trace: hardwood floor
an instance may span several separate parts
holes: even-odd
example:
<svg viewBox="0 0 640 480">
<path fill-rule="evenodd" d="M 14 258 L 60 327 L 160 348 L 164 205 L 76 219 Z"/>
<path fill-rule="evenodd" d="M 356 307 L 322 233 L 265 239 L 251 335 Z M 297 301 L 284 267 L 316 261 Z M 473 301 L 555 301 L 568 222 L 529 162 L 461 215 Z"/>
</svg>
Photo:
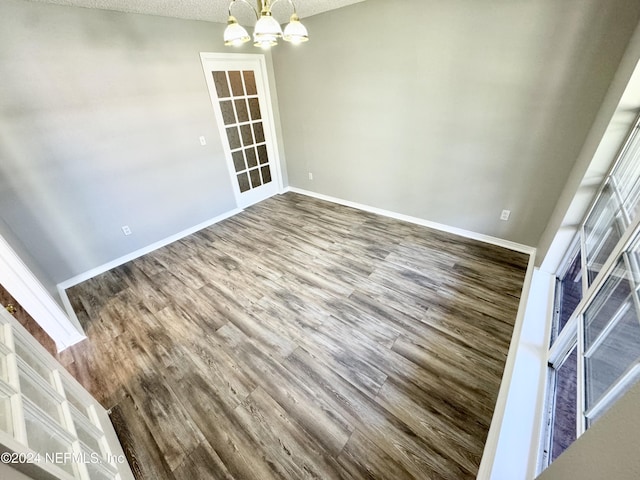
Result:
<svg viewBox="0 0 640 480">
<path fill-rule="evenodd" d="M 476 476 L 498 391 L 529 256 L 519 253 L 291 193 L 252 206 L 240 214 L 68 290 L 68 294 L 89 339 L 63 353 L 63 363 L 104 406 L 112 409 L 112 419 L 138 479 L 405 479 L 468 479 Z"/>
</svg>

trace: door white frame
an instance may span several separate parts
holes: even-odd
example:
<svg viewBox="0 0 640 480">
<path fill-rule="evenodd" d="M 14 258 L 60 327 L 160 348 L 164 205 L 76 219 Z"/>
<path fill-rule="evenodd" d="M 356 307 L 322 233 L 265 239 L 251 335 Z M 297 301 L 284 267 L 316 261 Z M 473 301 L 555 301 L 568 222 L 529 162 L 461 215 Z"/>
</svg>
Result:
<svg viewBox="0 0 640 480">
<path fill-rule="evenodd" d="M 79 324 L 74 324 L 49 293 L 1 235 L 0 237 L 0 283 L 35 320 L 55 342 L 57 350 L 61 351 L 74 344 L 86 338 Z"/>
<path fill-rule="evenodd" d="M 272 98 L 268 78 L 265 56 L 261 54 L 246 54 L 201 52 L 200 54 L 203 70 L 216 120 L 221 138 L 231 182 L 237 206 L 241 208 L 247 207 L 256 201 L 242 197 L 235 174 L 235 170 L 227 140 L 225 136 L 224 123 L 214 85 L 210 72 L 221 67 L 226 70 L 249 68 L 255 69 L 258 95 L 264 97 L 263 126 L 266 141 L 267 151 L 272 169 L 272 180 L 276 186 L 276 193 L 283 193 L 282 169 L 276 132 Z"/>
</svg>

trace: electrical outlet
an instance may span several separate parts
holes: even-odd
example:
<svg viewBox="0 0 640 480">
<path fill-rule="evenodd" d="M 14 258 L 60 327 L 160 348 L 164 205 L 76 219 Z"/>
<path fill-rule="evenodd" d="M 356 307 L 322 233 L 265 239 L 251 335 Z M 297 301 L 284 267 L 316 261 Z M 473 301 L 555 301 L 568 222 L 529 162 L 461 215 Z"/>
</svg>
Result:
<svg viewBox="0 0 640 480">
<path fill-rule="evenodd" d="M 313 174 L 310 172 L 309 171 L 308 176 L 309 180 L 313 180 Z"/>
<path fill-rule="evenodd" d="M 507 221 L 508 221 L 510 217 L 511 212 L 512 211 L 504 209 L 506 210 L 503 210 L 500 216 L 500 220 Z"/>
<path fill-rule="evenodd" d="M 129 226 L 126 225 L 121 227 L 123 232 L 125 236 L 131 235 L 132 233 L 132 232 Z"/>
<path fill-rule="evenodd" d="M 201 136 L 199 137 L 200 143 L 203 146 L 207 145 L 206 144 L 206 140 L 204 136 Z"/>
</svg>

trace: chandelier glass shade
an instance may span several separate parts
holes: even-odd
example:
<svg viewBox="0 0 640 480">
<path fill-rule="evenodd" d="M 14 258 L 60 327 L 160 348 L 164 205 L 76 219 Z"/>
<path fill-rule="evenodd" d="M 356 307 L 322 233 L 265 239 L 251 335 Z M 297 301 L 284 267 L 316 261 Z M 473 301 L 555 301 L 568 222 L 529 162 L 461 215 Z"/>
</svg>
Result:
<svg viewBox="0 0 640 480">
<path fill-rule="evenodd" d="M 287 25 L 283 31 L 277 20 L 273 17 L 271 9 L 273 5 L 282 0 L 259 0 L 260 14 L 255 9 L 247 0 L 232 0 L 229 6 L 229 16 L 226 28 L 224 32 L 224 44 L 228 46 L 239 46 L 247 42 L 251 39 L 246 29 L 238 23 L 237 19 L 231 14 L 233 6 L 237 3 L 243 3 L 250 7 L 254 12 L 256 16 L 256 21 L 253 35 L 254 45 L 266 49 L 275 46 L 280 38 L 290 43 L 297 44 L 308 41 L 308 33 L 297 14 L 295 5 L 292 0 L 286 0 L 292 8 L 293 12 Z"/>
</svg>

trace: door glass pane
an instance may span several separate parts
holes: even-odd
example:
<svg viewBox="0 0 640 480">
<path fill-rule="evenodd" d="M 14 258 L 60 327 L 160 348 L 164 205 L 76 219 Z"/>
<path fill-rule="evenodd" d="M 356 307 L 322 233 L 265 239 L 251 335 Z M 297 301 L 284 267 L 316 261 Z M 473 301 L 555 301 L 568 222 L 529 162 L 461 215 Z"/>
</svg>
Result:
<svg viewBox="0 0 640 480">
<path fill-rule="evenodd" d="M 71 460 L 72 446 L 62 436 L 45 427 L 43 423 L 38 421 L 30 412 L 25 412 L 25 425 L 26 429 L 28 446 L 35 451 L 44 456 L 48 455 L 48 459 L 64 470 L 73 475 L 74 469 Z M 65 459 L 65 454 L 68 455 Z"/>
<path fill-rule="evenodd" d="M 49 384 L 53 386 L 54 385 L 52 375 L 52 371 L 40 360 L 32 352 L 32 350 L 17 334 L 14 339 L 15 345 L 15 353 L 37 373 Z"/>
<path fill-rule="evenodd" d="M 99 469 L 97 465 L 89 463 L 90 464 L 86 464 L 89 474 L 90 480 L 112 480 L 116 477 L 114 474 L 108 473 L 103 470 Z"/>
<path fill-rule="evenodd" d="M 217 94 L 219 98 L 225 98 L 230 96 L 230 92 L 225 71 L 214 71 L 212 73 L 215 86 Z"/>
<path fill-rule="evenodd" d="M 251 180 L 252 188 L 255 188 L 261 185 L 261 178 L 258 169 L 254 169 L 249 171 L 250 178 Z"/>
<path fill-rule="evenodd" d="M 258 155 L 258 156 L 260 160 L 260 164 L 267 164 L 269 160 L 268 157 L 267 149 L 265 145 L 261 145 L 257 147 Z"/>
<path fill-rule="evenodd" d="M 574 346 L 570 354 L 560 367 L 555 370 L 555 388 L 552 427 L 551 450 L 551 461 L 555 460 L 576 438 L 577 420 L 577 348 Z"/>
<path fill-rule="evenodd" d="M 73 393 L 73 391 L 66 382 L 63 382 L 65 392 L 65 396 L 68 401 L 78 412 L 82 414 L 84 418 L 90 419 L 90 416 L 88 414 L 88 406 L 79 398 Z"/>
<path fill-rule="evenodd" d="M 249 114 L 246 101 L 245 99 L 235 99 L 236 113 L 237 111 L 238 122 L 245 122 L 249 121 Z"/>
<path fill-rule="evenodd" d="M 228 101 L 220 101 L 220 105 L 224 123 L 225 125 L 229 125 L 235 123 L 236 123 L 236 119 L 232 102 L 227 100 Z"/>
<path fill-rule="evenodd" d="M 6 383 L 10 383 L 9 380 L 7 366 L 7 358 L 5 354 L 1 353 L 0 354 L 0 380 L 4 381 Z"/>
<path fill-rule="evenodd" d="M 250 190 L 249 178 L 246 172 L 238 175 L 237 176 L 239 187 L 241 192 L 244 192 Z"/>
<path fill-rule="evenodd" d="M 232 152 L 232 157 L 236 173 L 246 169 L 245 161 L 244 156 L 242 151 L 236 151 Z"/>
<path fill-rule="evenodd" d="M 268 183 L 272 180 L 269 167 L 268 166 L 264 166 L 261 168 L 261 172 L 264 185 Z"/>
<path fill-rule="evenodd" d="M 556 302 L 555 310 L 556 314 L 555 324 L 552 330 L 551 344 L 553 344 L 555 340 L 566 324 L 578 305 L 582 298 L 582 279 L 581 256 L 579 247 L 575 252 L 563 276 L 557 280 L 555 303 Z"/>
<path fill-rule="evenodd" d="M 9 395 L 2 392 L 0 392 L 0 430 L 9 434 L 13 436 L 12 408 Z"/>
<path fill-rule="evenodd" d="M 253 124 L 254 133 L 255 137 L 255 142 L 257 143 L 261 143 L 265 142 L 265 138 L 262 123 L 258 122 Z"/>
<path fill-rule="evenodd" d="M 609 183 L 607 183 L 595 205 L 593 210 L 587 219 L 584 226 L 588 276 L 588 281 L 590 285 L 599 273 L 621 236 L 619 214 L 619 205 Z"/>
<path fill-rule="evenodd" d="M 235 150 L 241 147 L 240 137 L 239 135 L 238 128 L 234 126 L 226 129 L 228 139 L 230 148 L 231 150 Z"/>
<path fill-rule="evenodd" d="M 60 403 L 47 393 L 24 372 L 19 370 L 20 388 L 23 395 L 31 400 L 36 405 L 57 422 L 61 424 L 62 420 L 61 406 Z"/>
<path fill-rule="evenodd" d="M 74 424 L 78 438 L 82 442 L 91 450 L 98 453 L 104 457 L 104 452 L 100 440 L 104 437 L 102 433 L 85 425 L 85 424 L 81 419 L 74 416 Z"/>
<path fill-rule="evenodd" d="M 253 71 L 243 71 L 243 74 L 246 87 L 247 95 L 257 95 L 257 90 L 256 85 L 255 76 Z"/>
<path fill-rule="evenodd" d="M 623 310 L 628 308 L 631 304 L 631 287 L 627 277 L 627 272 L 622 257 L 618 261 L 612 273 L 607 279 L 598 293 L 586 310 L 584 315 L 585 321 L 585 351 L 588 351 L 598 337 L 615 317 L 624 314 Z"/>
<path fill-rule="evenodd" d="M 241 75 L 239 71 L 229 71 L 228 74 L 232 92 L 234 96 L 240 96 L 244 95 L 243 81 Z"/>
<path fill-rule="evenodd" d="M 240 127 L 243 145 L 246 147 L 254 144 L 254 140 L 253 138 L 251 126 L 248 124 L 244 125 L 241 125 Z"/>
<path fill-rule="evenodd" d="M 253 120 L 257 120 L 261 119 L 261 115 L 260 111 L 259 102 L 258 98 L 249 98 L 248 100 L 249 108 L 251 115 L 251 119 Z"/>
<path fill-rule="evenodd" d="M 257 157 L 256 152 L 254 147 L 251 147 L 247 149 L 246 148 L 245 152 L 248 168 L 252 168 L 258 165 Z"/>
</svg>

